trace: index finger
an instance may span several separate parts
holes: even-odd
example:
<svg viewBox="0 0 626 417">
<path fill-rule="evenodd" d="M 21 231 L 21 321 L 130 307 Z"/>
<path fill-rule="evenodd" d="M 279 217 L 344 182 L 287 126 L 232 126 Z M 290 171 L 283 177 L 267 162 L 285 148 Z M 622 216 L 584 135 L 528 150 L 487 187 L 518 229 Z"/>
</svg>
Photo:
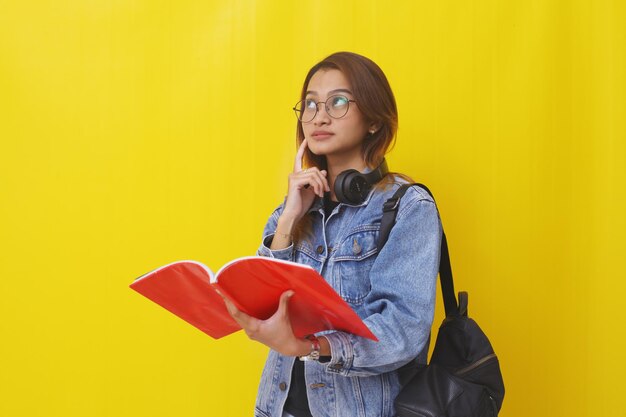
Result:
<svg viewBox="0 0 626 417">
<path fill-rule="evenodd" d="M 294 167 L 294 172 L 298 172 L 302 171 L 302 162 L 303 156 L 307 146 L 307 142 L 305 137 L 302 142 L 299 148 L 295 158 Z"/>
</svg>

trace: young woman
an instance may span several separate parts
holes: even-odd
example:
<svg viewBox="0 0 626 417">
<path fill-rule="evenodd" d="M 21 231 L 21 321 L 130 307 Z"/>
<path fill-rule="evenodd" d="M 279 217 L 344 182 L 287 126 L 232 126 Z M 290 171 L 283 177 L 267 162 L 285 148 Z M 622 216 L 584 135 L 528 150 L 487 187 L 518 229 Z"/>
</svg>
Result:
<svg viewBox="0 0 626 417">
<path fill-rule="evenodd" d="M 374 341 L 340 331 L 325 332 L 302 339 L 294 337 L 287 314 L 288 302 L 294 291 L 287 291 L 282 295 L 277 312 L 267 320 L 258 320 L 239 311 L 226 299 L 228 310 L 251 338 L 271 348 L 262 376 L 255 411 L 257 417 L 305 416 L 324 417 L 390 417 L 395 415 L 393 402 L 400 388 L 397 369 L 412 360 L 426 364 L 431 323 L 433 319 L 441 237 L 441 225 L 435 205 L 428 193 L 417 187 L 411 187 L 400 201 L 396 222 L 385 245 L 380 251 L 376 247 L 383 204 L 408 177 L 386 172 L 384 156 L 394 141 L 397 128 L 397 111 L 394 97 L 385 75 L 374 62 L 358 54 L 340 52 L 331 55 L 311 68 L 305 79 L 300 102 L 296 105 L 298 150 L 293 170 L 288 179 L 288 193 L 284 201 L 271 215 L 265 227 L 258 255 L 304 263 L 314 267 L 353 308 L 380 341 Z M 341 173 L 352 169 L 368 175 L 368 180 L 375 183 L 371 189 L 350 189 Z"/>
</svg>

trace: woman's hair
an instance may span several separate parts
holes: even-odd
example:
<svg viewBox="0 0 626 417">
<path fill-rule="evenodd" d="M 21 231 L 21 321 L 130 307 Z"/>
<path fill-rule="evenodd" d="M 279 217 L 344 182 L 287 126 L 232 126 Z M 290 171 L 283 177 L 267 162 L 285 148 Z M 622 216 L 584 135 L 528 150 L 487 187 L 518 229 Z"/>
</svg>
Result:
<svg viewBox="0 0 626 417">
<path fill-rule="evenodd" d="M 373 135 L 367 135 L 364 140 L 362 150 L 363 158 L 367 166 L 372 169 L 376 168 L 386 153 L 394 146 L 398 123 L 397 107 L 393 93 L 385 75 L 378 65 L 368 58 L 352 52 L 338 52 L 330 55 L 312 67 L 306 75 L 303 85 L 300 99 L 304 101 L 310 80 L 317 71 L 334 69 L 340 71 L 347 79 L 359 110 L 364 116 L 367 123 L 375 123 L 381 126 Z M 307 148 L 304 157 L 304 165 L 310 167 L 314 166 L 323 169 L 327 169 L 325 156 L 315 155 Z M 297 121 L 296 149 L 298 149 L 305 137 L 301 122 Z"/>
<path fill-rule="evenodd" d="M 385 75 L 378 65 L 368 58 L 352 52 L 337 52 L 330 55 L 312 67 L 306 75 L 303 85 L 300 99 L 305 100 L 309 83 L 314 74 L 320 70 L 338 70 L 343 74 L 350 84 L 352 93 L 359 109 L 368 124 L 373 123 L 380 126 L 374 134 L 368 134 L 364 139 L 362 149 L 363 160 L 370 169 L 376 168 L 382 161 L 386 153 L 394 147 L 398 125 L 398 116 L 395 98 Z M 326 156 L 322 155 L 314 155 L 307 146 L 304 156 L 304 165 L 308 167 L 316 167 L 321 170 L 327 168 Z M 297 241 L 310 234 L 312 227 L 310 216 L 304 216 L 295 227 L 293 233 L 293 240 Z M 394 181 L 395 174 L 412 183 L 411 177 L 398 173 L 390 172 L 374 186 L 378 188 L 385 187 Z M 302 123 L 297 121 L 296 150 L 305 138 Z"/>
</svg>

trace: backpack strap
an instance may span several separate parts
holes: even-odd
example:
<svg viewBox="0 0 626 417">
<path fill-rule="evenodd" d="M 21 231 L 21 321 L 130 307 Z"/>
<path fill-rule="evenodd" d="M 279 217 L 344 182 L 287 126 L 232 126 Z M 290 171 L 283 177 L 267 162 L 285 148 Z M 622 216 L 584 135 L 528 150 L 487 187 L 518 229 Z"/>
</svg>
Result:
<svg viewBox="0 0 626 417">
<path fill-rule="evenodd" d="M 447 317 L 459 316 L 459 307 L 455 296 L 453 279 L 449 254 L 446 236 L 442 229 L 441 253 L 440 257 L 439 274 L 446 316 Z M 426 186 L 420 183 L 414 183 L 412 184 L 404 184 L 384 203 L 379 236 L 377 244 L 379 253 L 385 244 L 388 238 L 396 219 L 400 200 L 409 187 L 416 185 L 424 189 L 434 200 L 434 196 Z"/>
</svg>

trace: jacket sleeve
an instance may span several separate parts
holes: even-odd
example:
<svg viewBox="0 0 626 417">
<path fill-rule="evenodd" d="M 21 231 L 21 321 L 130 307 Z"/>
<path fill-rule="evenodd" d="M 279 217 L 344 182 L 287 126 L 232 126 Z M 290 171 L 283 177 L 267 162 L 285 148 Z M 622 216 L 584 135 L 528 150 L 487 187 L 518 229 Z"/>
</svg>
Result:
<svg viewBox="0 0 626 417">
<path fill-rule="evenodd" d="M 294 247 L 293 242 L 286 248 L 275 250 L 270 249 L 271 245 L 276 229 L 278 220 L 284 208 L 284 201 L 280 206 L 275 209 L 269 218 L 264 228 L 262 241 L 257 251 L 257 256 L 262 256 L 279 259 L 281 260 L 294 261 Z"/>
<path fill-rule="evenodd" d="M 380 341 L 377 342 L 340 331 L 322 334 L 328 339 L 332 354 L 331 360 L 324 364 L 325 371 L 346 376 L 367 376 L 392 371 L 414 359 L 427 346 L 434 314 L 437 278 L 439 265 L 442 228 L 437 209 L 433 201 L 419 192 L 408 191 L 401 201 L 396 221 L 385 245 L 378 254 L 370 271 L 371 290 L 364 301 L 366 314 L 364 322 Z M 414 196 L 403 207 L 404 199 L 410 195 Z"/>
</svg>

